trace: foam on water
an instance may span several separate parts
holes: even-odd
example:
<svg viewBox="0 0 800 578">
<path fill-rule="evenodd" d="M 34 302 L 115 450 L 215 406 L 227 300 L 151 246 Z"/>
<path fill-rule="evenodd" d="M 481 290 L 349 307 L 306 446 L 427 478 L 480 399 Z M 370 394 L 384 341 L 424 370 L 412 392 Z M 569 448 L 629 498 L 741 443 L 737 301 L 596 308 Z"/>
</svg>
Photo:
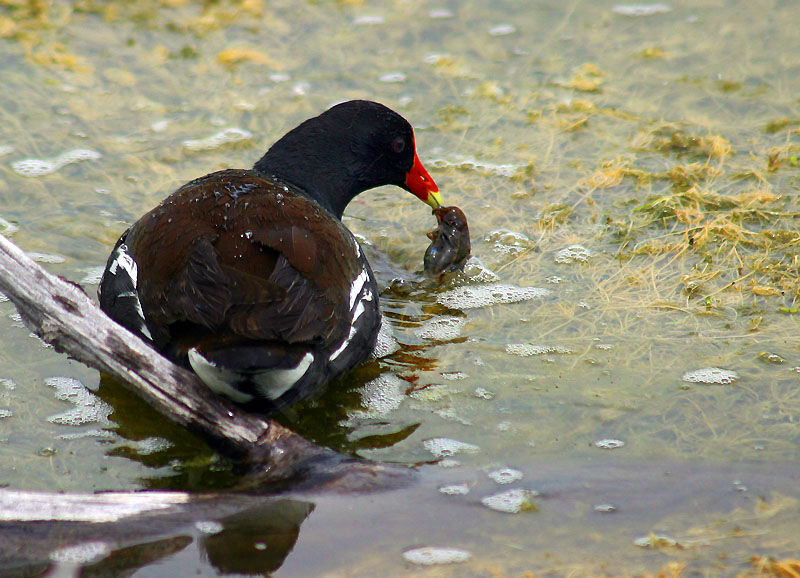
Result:
<svg viewBox="0 0 800 578">
<path fill-rule="evenodd" d="M 67 260 L 62 256 L 54 254 L 49 254 L 34 252 L 28 252 L 27 254 L 33 261 L 41 263 L 52 264 L 56 264 L 63 263 Z"/>
<path fill-rule="evenodd" d="M 439 437 L 441 438 L 431 438 L 423 441 L 423 446 L 436 457 L 448 457 L 462 452 L 469 453 L 474 453 L 480 450 L 479 446 L 449 438 Z"/>
<path fill-rule="evenodd" d="M 191 139 L 183 141 L 183 146 L 188 150 L 194 152 L 200 151 L 213 150 L 227 144 L 248 140 L 252 137 L 252 133 L 246 130 L 234 127 L 230 127 L 208 137 L 200 139 Z"/>
<path fill-rule="evenodd" d="M 488 508 L 499 512 L 508 513 L 517 513 L 527 510 L 533 510 L 537 509 L 532 499 L 538 495 L 538 492 L 528 489 L 512 489 L 500 493 L 487 496 L 481 499 L 481 503 Z"/>
<path fill-rule="evenodd" d="M 398 350 L 400 346 L 395 336 L 391 325 L 383 315 L 381 318 L 381 323 L 375 346 L 371 354 L 375 358 L 380 359 L 389 355 Z"/>
<path fill-rule="evenodd" d="M 426 164 L 438 169 L 455 168 L 460 170 L 473 171 L 486 176 L 501 176 L 509 178 L 513 177 L 526 167 L 524 165 L 504 164 L 489 163 L 468 157 L 461 157 L 451 160 L 440 158 L 426 161 Z M 438 63 L 442 55 L 431 55 L 425 58 L 426 63 L 434 64 Z"/>
<path fill-rule="evenodd" d="M 224 530 L 224 526 L 220 523 L 216 521 L 210 520 L 200 520 L 195 522 L 194 526 L 200 533 L 210 535 L 218 534 Z"/>
<path fill-rule="evenodd" d="M 405 391 L 408 386 L 406 382 L 393 373 L 385 373 L 368 382 L 363 386 L 361 394 L 362 398 L 362 403 L 368 412 L 379 415 L 385 415 L 398 408 L 405 397 Z"/>
<path fill-rule="evenodd" d="M 85 274 L 78 283 L 83 284 L 95 285 L 99 284 L 104 270 L 104 266 L 100 265 L 98 266 L 89 268 L 84 270 Z"/>
<path fill-rule="evenodd" d="M 107 556 L 111 551 L 110 545 L 101 541 L 90 541 L 52 551 L 49 557 L 51 561 L 63 564 L 87 564 L 101 559 Z"/>
<path fill-rule="evenodd" d="M 469 278 L 474 282 L 483 283 L 493 283 L 499 281 L 499 276 L 488 268 L 486 268 L 479 258 L 473 255 L 466 261 L 463 272 Z"/>
<path fill-rule="evenodd" d="M 551 293 L 548 289 L 533 287 L 518 287 L 511 285 L 499 283 L 487 284 L 463 286 L 441 293 L 436 300 L 441 304 L 452 309 L 466 309 L 483 307 L 495 305 L 512 303 L 545 297 Z"/>
<path fill-rule="evenodd" d="M 521 356 L 532 356 L 557 353 L 558 354 L 570 354 L 573 352 L 567 348 L 560 346 L 548 346 L 528 344 L 507 344 L 505 350 L 509 354 Z"/>
<path fill-rule="evenodd" d="M 738 379 L 738 375 L 735 371 L 715 367 L 711 367 L 685 372 L 681 379 L 686 382 L 712 384 L 730 384 Z"/>
<path fill-rule="evenodd" d="M 67 165 L 87 160 L 95 160 L 102 157 L 101 153 L 88 149 L 75 149 L 61 154 L 51 159 L 26 159 L 14 162 L 11 166 L 12 170 L 21 176 L 30 177 L 36 177 L 51 174 L 57 171 Z"/>
<path fill-rule="evenodd" d="M 136 451 L 141 455 L 151 455 L 165 450 L 173 446 L 173 442 L 161 437 L 149 437 L 135 442 Z"/>
<path fill-rule="evenodd" d="M 567 264 L 579 262 L 587 262 L 592 255 L 591 251 L 584 246 L 575 244 L 562 249 L 555 254 L 554 259 L 556 263 Z"/>
<path fill-rule="evenodd" d="M 489 232 L 485 237 L 485 241 L 491 243 L 494 251 L 514 256 L 520 254 L 532 245 L 530 239 L 524 234 L 512 231 L 508 229 L 503 228 Z"/>
<path fill-rule="evenodd" d="M 488 477 L 498 484 L 502 485 L 512 483 L 521 480 L 524 475 L 521 471 L 511 468 L 502 468 L 488 472 Z"/>
<path fill-rule="evenodd" d="M 466 318 L 451 316 L 436 316 L 424 322 L 423 325 L 415 330 L 415 334 L 420 338 L 438 341 L 449 341 L 459 337 L 466 322 Z"/>
<path fill-rule="evenodd" d="M 414 564 L 426 566 L 448 564 L 459 563 L 464 562 L 470 559 L 472 555 L 469 551 L 460 548 L 427 546 L 403 551 L 403 558 Z"/>
<path fill-rule="evenodd" d="M 439 492 L 446 495 L 465 495 L 469 493 L 470 489 L 468 485 L 465 483 L 463 484 L 454 484 L 450 485 L 442 486 L 438 488 Z"/>
<path fill-rule="evenodd" d="M 450 372 L 441 372 L 441 376 L 443 379 L 456 381 L 466 379 L 469 377 L 466 373 L 459 371 L 452 371 Z"/>
<path fill-rule="evenodd" d="M 51 377 L 44 380 L 44 383 L 56 389 L 56 397 L 61 400 L 68 401 L 76 405 L 76 407 L 68 411 L 48 417 L 51 423 L 74 426 L 83 425 L 87 423 L 98 423 L 102 425 L 110 425 L 109 415 L 113 412 L 113 408 L 91 392 L 77 379 L 66 377 Z"/>
</svg>

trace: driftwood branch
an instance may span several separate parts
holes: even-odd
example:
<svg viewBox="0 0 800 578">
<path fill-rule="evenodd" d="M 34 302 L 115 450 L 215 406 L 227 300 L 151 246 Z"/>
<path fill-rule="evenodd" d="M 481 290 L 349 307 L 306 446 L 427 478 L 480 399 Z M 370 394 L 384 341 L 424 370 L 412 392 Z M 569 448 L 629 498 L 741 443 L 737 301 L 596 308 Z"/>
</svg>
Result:
<svg viewBox="0 0 800 578">
<path fill-rule="evenodd" d="M 312 443 L 276 422 L 248 414 L 209 391 L 194 374 L 166 359 L 137 337 L 106 316 L 79 286 L 47 272 L 4 236 L 0 235 L 0 289 L 16 306 L 26 325 L 55 349 L 122 381 L 163 415 L 206 439 L 211 445 L 246 467 L 259 483 L 288 482 L 341 485 L 350 489 L 372 487 L 386 481 L 409 476 L 408 469 L 390 467 L 346 457 Z"/>
</svg>

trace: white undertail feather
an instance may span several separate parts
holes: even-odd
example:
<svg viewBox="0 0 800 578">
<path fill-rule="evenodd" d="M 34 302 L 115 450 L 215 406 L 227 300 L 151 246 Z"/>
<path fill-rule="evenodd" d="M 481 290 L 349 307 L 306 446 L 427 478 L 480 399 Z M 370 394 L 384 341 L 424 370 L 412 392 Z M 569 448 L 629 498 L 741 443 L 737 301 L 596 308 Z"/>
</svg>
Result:
<svg viewBox="0 0 800 578">
<path fill-rule="evenodd" d="M 253 400 L 254 396 L 244 393 L 236 388 L 233 384 L 240 382 L 246 377 L 253 382 L 261 395 L 271 400 L 276 400 L 294 386 L 304 375 L 314 360 L 314 356 L 310 352 L 306 353 L 295 368 L 279 368 L 267 369 L 257 372 L 240 373 L 230 369 L 220 367 L 205 357 L 195 348 L 191 348 L 188 353 L 189 363 L 195 372 L 206 385 L 215 392 L 225 396 L 237 403 L 246 403 Z"/>
</svg>

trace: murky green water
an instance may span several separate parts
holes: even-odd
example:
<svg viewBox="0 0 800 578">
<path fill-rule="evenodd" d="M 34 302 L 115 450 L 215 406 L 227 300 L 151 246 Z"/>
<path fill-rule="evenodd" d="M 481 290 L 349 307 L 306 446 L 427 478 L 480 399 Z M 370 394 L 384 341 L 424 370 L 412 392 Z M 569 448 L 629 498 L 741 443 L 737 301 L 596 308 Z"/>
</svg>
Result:
<svg viewBox="0 0 800 578">
<path fill-rule="evenodd" d="M 518 487 L 536 488 L 534 463 L 639 464 L 650 472 L 659 462 L 727 467 L 747 461 L 790 475 L 800 456 L 798 301 L 800 149 L 800 14 L 792 1 L 658 3 L 449 1 L 188 3 L 0 3 L 0 115 L 0 230 L 55 271 L 95 292 L 99 272 L 118 234 L 182 182 L 223 167 L 249 167 L 280 134 L 336 101 L 369 97 L 397 109 L 415 125 L 419 152 L 450 204 L 458 204 L 469 218 L 476 258 L 471 277 L 437 289 L 418 276 L 433 220 L 426 207 L 398 189 L 365 193 L 350 206 L 346 224 L 364 238 L 384 292 L 382 303 L 402 348 L 388 359 L 367 365 L 281 418 L 300 432 L 332 447 L 376 459 L 412 463 L 434 459 L 429 440 L 448 437 L 480 448 L 453 456 L 460 479 L 486 481 L 486 473 L 506 466 L 526 472 Z M 72 491 L 151 488 L 200 489 L 225 486 L 234 478 L 224 462 L 98 373 L 53 352 L 22 328 L 9 301 L 0 303 L 0 484 L 26 489 Z M 379 550 L 355 537 L 331 575 L 368 575 L 381 565 L 403 574 L 402 551 L 430 539 L 481 554 L 444 572 L 458 575 L 655 571 L 674 559 L 706 574 L 748 570 L 753 554 L 788 558 L 800 551 L 797 517 L 784 516 L 757 532 L 721 532 L 687 548 L 643 549 L 633 539 L 659 527 L 630 515 L 599 530 L 585 526 L 578 516 L 553 517 L 545 508 L 512 516 L 485 510 L 476 498 L 454 521 L 474 511 L 477 528 L 402 519 L 385 520 L 398 540 Z M 475 307 L 475 295 L 457 302 L 449 292 L 480 284 L 479 271 L 493 283 L 550 290 L 546 297 Z M 39 176 L 23 176 L 19 160 L 50 160 L 78 148 L 100 153 Z M 575 560 L 575 545 L 546 541 L 550 559 L 526 536 L 534 529 L 594 544 L 589 557 Z M 80 402 L 106 407 L 56 377 L 77 379 L 111 405 L 96 416 L 62 417 Z M 307 523 L 310 543 L 343 521 L 320 506 Z M 736 373 L 730 384 L 695 383 L 686 372 L 715 367 Z M 324 561 L 289 557 L 287 575 L 320 573 Z M 666 529 L 684 542 L 697 530 L 692 521 L 672 519 Z M 403 493 L 404 500 L 426 504 L 437 489 L 425 486 Z M 627 547 L 603 558 L 604 535 Z M 736 517 L 707 503 L 702 518 Z M 223 132 L 235 142 L 191 144 Z M 670 521 L 669 499 L 662 500 L 661 518 Z"/>
</svg>

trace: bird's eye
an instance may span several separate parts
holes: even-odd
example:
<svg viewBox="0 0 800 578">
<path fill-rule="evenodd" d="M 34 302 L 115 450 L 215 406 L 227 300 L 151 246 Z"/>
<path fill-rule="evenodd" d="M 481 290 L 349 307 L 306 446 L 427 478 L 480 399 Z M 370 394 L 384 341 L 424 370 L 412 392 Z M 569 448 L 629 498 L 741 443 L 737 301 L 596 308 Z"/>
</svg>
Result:
<svg viewBox="0 0 800 578">
<path fill-rule="evenodd" d="M 405 148 L 406 143 L 404 137 L 397 137 L 392 144 L 392 150 L 396 153 L 402 153 Z"/>
</svg>

